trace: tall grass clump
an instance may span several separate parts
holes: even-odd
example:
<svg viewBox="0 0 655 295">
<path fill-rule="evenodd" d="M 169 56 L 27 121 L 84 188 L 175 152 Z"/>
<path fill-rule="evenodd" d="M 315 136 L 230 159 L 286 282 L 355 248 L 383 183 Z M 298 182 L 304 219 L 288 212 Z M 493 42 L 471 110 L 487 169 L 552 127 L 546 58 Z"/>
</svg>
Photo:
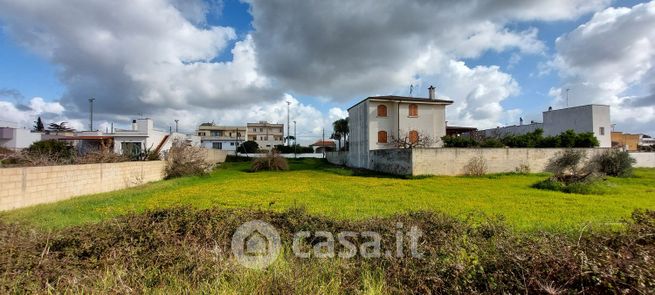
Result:
<svg viewBox="0 0 655 295">
<path fill-rule="evenodd" d="M 255 159 L 252 164 L 250 169 L 252 172 L 265 171 L 284 171 L 289 169 L 289 167 L 287 159 L 283 157 L 277 152 L 269 152 L 266 156 Z"/>
</svg>

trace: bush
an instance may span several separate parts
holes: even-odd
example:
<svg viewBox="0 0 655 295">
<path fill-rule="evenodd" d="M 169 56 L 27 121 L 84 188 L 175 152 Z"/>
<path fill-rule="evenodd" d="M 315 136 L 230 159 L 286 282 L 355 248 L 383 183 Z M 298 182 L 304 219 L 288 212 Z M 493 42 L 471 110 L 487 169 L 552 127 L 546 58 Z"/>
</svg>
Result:
<svg viewBox="0 0 655 295">
<path fill-rule="evenodd" d="M 444 144 L 444 147 L 456 147 L 460 148 L 473 147 L 478 147 L 480 144 L 475 140 L 469 137 L 465 136 L 445 136 L 441 138 Z"/>
<path fill-rule="evenodd" d="M 633 168 L 633 164 L 637 161 L 631 157 L 628 152 L 613 149 L 605 152 L 594 157 L 592 160 L 593 165 L 595 165 L 595 169 L 600 172 L 610 176 L 624 177 L 628 177 L 632 175 Z"/>
<path fill-rule="evenodd" d="M 468 176 L 481 176 L 486 174 L 488 169 L 486 160 L 481 156 L 479 156 L 471 159 L 464 167 L 464 174 Z"/>
<path fill-rule="evenodd" d="M 279 154 L 274 152 L 272 152 L 263 157 L 255 159 L 252 164 L 251 169 L 252 172 L 263 171 L 283 171 L 289 169 L 287 160 Z"/>
<path fill-rule="evenodd" d="M 75 163 L 78 164 L 106 163 L 114 163 L 121 162 L 130 161 L 130 157 L 123 155 L 115 153 L 111 150 L 106 148 L 102 148 L 97 150 L 88 152 L 84 155 L 76 159 Z"/>
<path fill-rule="evenodd" d="M 207 151 L 202 148 L 190 146 L 178 141 L 175 141 L 169 150 L 166 157 L 165 176 L 166 179 L 187 176 L 196 176 L 207 175 L 214 166 L 206 160 L 207 156 Z"/>
<path fill-rule="evenodd" d="M 257 153 L 259 150 L 259 146 L 257 142 L 253 141 L 245 141 L 237 148 L 237 152 L 242 153 Z"/>
<path fill-rule="evenodd" d="M 594 181 L 580 182 L 565 184 L 552 178 L 547 179 L 542 181 L 535 184 L 531 186 L 534 188 L 546 190 L 559 191 L 566 193 L 583 194 L 594 194 L 598 195 L 606 193 L 606 187 Z"/>
<path fill-rule="evenodd" d="M 557 154 L 548 164 L 545 170 L 554 174 L 553 176 L 554 180 L 567 184 L 586 181 L 590 179 L 594 171 L 589 166 L 584 164 L 586 157 L 586 152 L 582 150 L 569 149 Z"/>
<path fill-rule="evenodd" d="M 23 152 L 35 157 L 44 156 L 55 158 L 59 160 L 64 161 L 72 160 L 76 155 L 74 148 L 68 142 L 55 140 L 45 140 L 36 142 L 31 145 L 25 150 Z"/>
<path fill-rule="evenodd" d="M 515 172 L 519 174 L 529 174 L 531 171 L 531 169 L 529 165 L 525 163 L 521 164 L 515 168 Z"/>
<path fill-rule="evenodd" d="M 445 147 L 498 147 L 525 148 L 555 148 L 560 147 L 571 148 L 575 147 L 582 148 L 598 147 L 600 144 L 592 132 L 580 133 L 579 134 L 572 130 L 568 130 L 556 136 L 551 136 L 543 137 L 543 129 L 536 129 L 535 131 L 519 135 L 506 135 L 502 137 L 494 138 L 482 138 L 477 140 L 467 136 L 467 137 L 462 136 L 458 137 L 449 136 L 441 137 Z"/>
</svg>

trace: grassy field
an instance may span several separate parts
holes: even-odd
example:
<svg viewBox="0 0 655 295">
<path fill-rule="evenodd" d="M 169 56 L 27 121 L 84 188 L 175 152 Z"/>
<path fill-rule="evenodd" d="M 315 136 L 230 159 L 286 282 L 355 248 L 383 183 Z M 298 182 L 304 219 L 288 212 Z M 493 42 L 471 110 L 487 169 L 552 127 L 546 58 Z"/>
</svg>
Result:
<svg viewBox="0 0 655 295">
<path fill-rule="evenodd" d="M 407 179 L 370 175 L 356 175 L 350 170 L 329 165 L 317 160 L 291 161 L 291 171 L 248 173 L 249 163 L 227 163 L 207 177 L 194 177 L 158 182 L 131 189 L 77 198 L 71 200 L 0 213 L 1 219 L 26 223 L 43 229 L 60 228 L 100 221 L 133 212 L 140 212 L 150 209 L 183 205 L 199 208 L 219 207 L 262 209 L 280 211 L 295 207 L 304 207 L 308 213 L 340 219 L 361 219 L 419 210 L 440 211 L 462 218 L 489 216 L 503 216 L 510 227 L 520 231 L 544 230 L 563 231 L 577 231 L 587 224 L 599 229 L 614 228 L 636 208 L 655 209 L 655 169 L 637 169 L 633 178 L 610 178 L 604 183 L 610 188 L 604 195 L 579 195 L 533 189 L 531 185 L 546 178 L 546 174 L 516 175 L 494 175 L 483 177 L 427 177 Z"/>
</svg>

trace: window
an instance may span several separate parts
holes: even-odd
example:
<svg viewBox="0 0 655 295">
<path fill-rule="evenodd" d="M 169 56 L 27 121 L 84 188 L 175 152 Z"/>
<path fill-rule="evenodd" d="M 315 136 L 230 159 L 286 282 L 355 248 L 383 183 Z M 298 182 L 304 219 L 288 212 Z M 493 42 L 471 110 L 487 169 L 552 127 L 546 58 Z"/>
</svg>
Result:
<svg viewBox="0 0 655 295">
<path fill-rule="evenodd" d="M 236 144 L 233 142 L 231 142 L 230 145 L 233 146 Z"/>
<path fill-rule="evenodd" d="M 220 142 L 213 142 L 212 144 L 212 148 L 215 149 L 222 149 L 222 143 Z"/>
<path fill-rule="evenodd" d="M 122 154 L 131 157 L 135 157 L 140 155 L 142 150 L 141 142 L 122 142 L 121 144 Z"/>
<path fill-rule="evenodd" d="M 604 127 L 600 127 L 599 130 L 600 135 L 603 136 L 605 135 L 605 129 Z"/>
<path fill-rule="evenodd" d="M 409 139 L 410 143 L 414 144 L 418 143 L 419 139 L 419 135 L 417 131 L 413 130 L 409 132 Z"/>
<path fill-rule="evenodd" d="M 263 132 L 263 128 L 260 128 L 260 132 Z"/>
<path fill-rule="evenodd" d="M 385 131 L 378 131 L 378 143 L 387 143 L 387 132 Z"/>
<path fill-rule="evenodd" d="M 387 107 L 384 105 L 378 105 L 377 108 L 377 116 L 380 117 L 387 117 Z"/>
<path fill-rule="evenodd" d="M 409 107 L 409 114 L 407 114 L 411 117 L 417 117 L 418 115 L 418 105 L 416 104 L 410 104 Z"/>
</svg>

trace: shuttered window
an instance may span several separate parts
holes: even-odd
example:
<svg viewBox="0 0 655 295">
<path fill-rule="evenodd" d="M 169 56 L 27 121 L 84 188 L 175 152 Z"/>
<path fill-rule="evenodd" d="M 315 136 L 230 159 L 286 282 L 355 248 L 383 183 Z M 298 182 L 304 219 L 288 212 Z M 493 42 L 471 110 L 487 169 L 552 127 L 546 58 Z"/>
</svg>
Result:
<svg viewBox="0 0 655 295">
<path fill-rule="evenodd" d="M 387 132 L 385 131 L 378 131 L 378 143 L 387 143 Z"/>
<path fill-rule="evenodd" d="M 416 104 L 410 104 L 409 107 L 409 116 L 412 117 L 417 117 L 418 115 L 418 105 Z"/>
</svg>

